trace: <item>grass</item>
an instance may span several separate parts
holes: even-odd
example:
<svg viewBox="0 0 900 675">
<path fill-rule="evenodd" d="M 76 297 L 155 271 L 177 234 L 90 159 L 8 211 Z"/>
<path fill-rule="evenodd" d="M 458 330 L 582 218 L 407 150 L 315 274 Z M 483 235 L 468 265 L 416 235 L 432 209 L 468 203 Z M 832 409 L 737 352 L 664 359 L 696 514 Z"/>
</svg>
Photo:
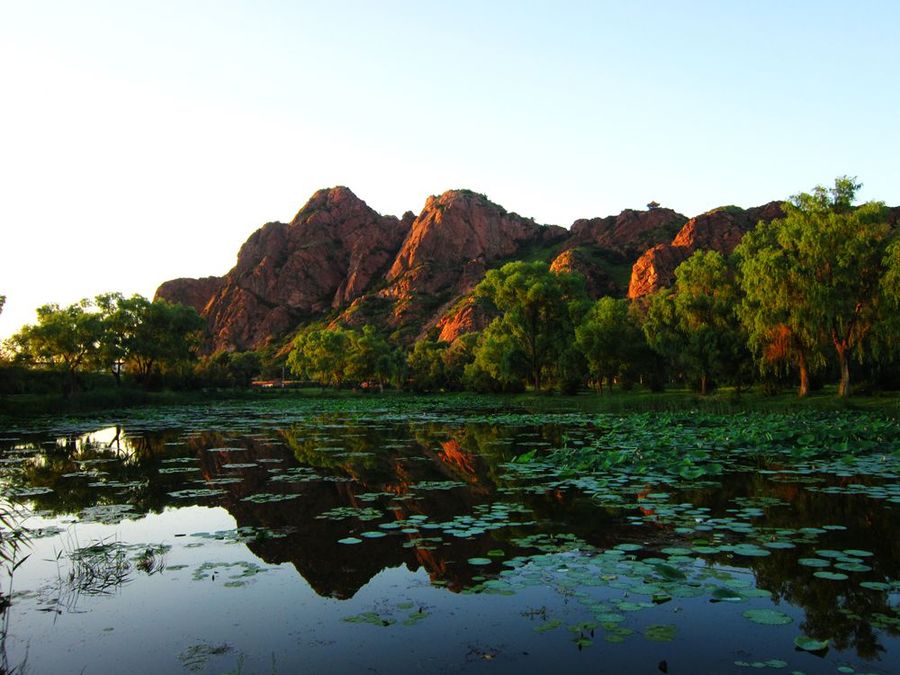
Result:
<svg viewBox="0 0 900 675">
<path fill-rule="evenodd" d="M 628 392 L 617 388 L 600 394 L 592 392 L 583 392 L 574 396 L 552 396 L 529 393 L 510 397 L 517 403 L 531 407 L 550 409 L 561 407 L 574 407 L 581 411 L 610 413 L 699 410 L 712 413 L 726 413 L 744 411 L 772 412 L 806 410 L 865 410 L 900 416 L 900 396 L 893 392 L 879 395 L 854 396 L 844 399 L 837 397 L 837 387 L 829 386 L 800 399 L 793 390 L 786 390 L 771 396 L 754 390 L 738 393 L 732 388 L 721 388 L 706 396 L 702 396 L 692 390 L 671 388 L 661 392 L 654 392 L 638 387 Z"/>
<path fill-rule="evenodd" d="M 798 398 L 794 389 L 786 389 L 774 395 L 763 394 L 756 388 L 739 392 L 729 387 L 718 388 L 705 397 L 685 388 L 669 388 L 662 392 L 654 392 L 636 385 L 631 391 L 625 391 L 617 387 L 599 394 L 592 391 L 584 391 L 576 395 L 531 392 L 505 395 L 483 395 L 467 392 L 422 395 L 410 392 L 390 390 L 381 393 L 317 388 L 225 389 L 150 392 L 127 388 L 82 392 L 66 398 L 59 395 L 19 395 L 0 397 L 0 424 L 4 417 L 17 418 L 51 414 L 109 411 L 133 407 L 193 405 L 225 401 L 261 402 L 321 399 L 326 400 L 385 400 L 412 404 L 425 399 L 465 407 L 467 399 L 473 402 L 495 401 L 498 407 L 515 406 L 538 410 L 573 409 L 584 412 L 612 413 L 699 410 L 712 413 L 726 413 L 743 411 L 864 410 L 900 417 L 900 395 L 895 391 L 838 398 L 836 386 L 826 386 L 804 398 Z"/>
</svg>

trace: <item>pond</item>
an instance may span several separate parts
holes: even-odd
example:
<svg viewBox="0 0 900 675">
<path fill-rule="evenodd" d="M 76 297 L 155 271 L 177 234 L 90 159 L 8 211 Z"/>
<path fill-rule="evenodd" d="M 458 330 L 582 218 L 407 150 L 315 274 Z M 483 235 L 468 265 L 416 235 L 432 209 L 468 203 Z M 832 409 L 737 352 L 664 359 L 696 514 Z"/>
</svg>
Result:
<svg viewBox="0 0 900 675">
<path fill-rule="evenodd" d="M 511 407 L 501 398 L 373 399 L 285 400 L 126 411 L 114 417 L 46 418 L 8 425 L 0 433 L 0 491 L 19 503 L 32 539 L 12 579 L 12 601 L 4 610 L 3 668 L 39 673 L 550 672 L 671 673 L 900 673 L 900 440 L 897 423 L 869 413 L 815 414 L 594 414 L 572 409 L 533 411 Z"/>
</svg>

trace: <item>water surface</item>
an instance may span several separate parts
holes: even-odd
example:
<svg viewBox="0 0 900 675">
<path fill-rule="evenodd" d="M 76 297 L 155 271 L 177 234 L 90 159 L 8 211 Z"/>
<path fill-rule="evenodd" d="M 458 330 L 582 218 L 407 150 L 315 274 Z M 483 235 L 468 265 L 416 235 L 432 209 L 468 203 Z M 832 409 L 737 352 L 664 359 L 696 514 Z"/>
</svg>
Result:
<svg viewBox="0 0 900 675">
<path fill-rule="evenodd" d="M 3 493 L 27 504 L 33 536 L 28 560 L 15 571 L 4 656 L 8 669 L 23 664 L 33 673 L 511 672 L 726 673 L 764 669 L 787 673 L 900 672 L 900 606 L 897 455 L 880 443 L 846 461 L 728 460 L 711 475 L 667 472 L 629 458 L 596 472 L 565 471 L 545 459 L 550 451 L 596 445 L 616 419 L 570 410 L 537 413 L 502 408 L 503 400 L 281 402 L 132 411 L 116 417 L 44 419 L 0 431 L 0 474 Z M 691 438 L 671 440 L 673 457 L 691 452 Z M 667 433 L 662 420 L 646 424 L 645 434 Z M 644 440 L 628 451 L 641 455 Z"/>
</svg>

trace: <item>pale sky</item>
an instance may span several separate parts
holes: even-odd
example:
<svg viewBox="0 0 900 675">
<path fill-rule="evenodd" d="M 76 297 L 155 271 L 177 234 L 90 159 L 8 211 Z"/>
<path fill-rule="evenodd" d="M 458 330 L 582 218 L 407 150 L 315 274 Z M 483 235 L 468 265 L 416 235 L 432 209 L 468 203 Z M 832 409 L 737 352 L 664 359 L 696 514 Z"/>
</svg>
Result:
<svg viewBox="0 0 900 675">
<path fill-rule="evenodd" d="M 573 220 L 643 207 L 652 198 L 689 216 L 729 202 L 746 207 L 781 198 L 848 173 L 864 181 L 861 198 L 900 203 L 900 2 L 764 0 L 572 2 L 476 1 L 169 2 L 0 0 L 0 292 L 9 298 L 0 319 L 0 338 L 35 320 L 34 308 L 49 301 L 65 304 L 106 291 L 151 295 L 160 282 L 175 277 L 223 274 L 233 265 L 239 245 L 266 220 L 289 220 L 317 188 L 345 184 L 380 213 L 419 212 L 428 195 L 466 186 L 537 222 L 570 225 Z"/>
</svg>

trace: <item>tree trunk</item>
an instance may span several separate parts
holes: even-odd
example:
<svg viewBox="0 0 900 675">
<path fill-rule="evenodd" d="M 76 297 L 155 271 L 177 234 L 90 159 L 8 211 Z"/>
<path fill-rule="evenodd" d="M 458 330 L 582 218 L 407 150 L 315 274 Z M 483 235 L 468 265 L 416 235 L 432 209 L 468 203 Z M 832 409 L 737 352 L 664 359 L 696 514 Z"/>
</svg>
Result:
<svg viewBox="0 0 900 675">
<path fill-rule="evenodd" d="M 708 392 L 708 376 L 705 372 L 701 374 L 700 383 L 700 392 L 702 396 L 706 396 Z"/>
<path fill-rule="evenodd" d="M 798 393 L 798 397 L 804 397 L 808 395 L 809 391 L 809 375 L 804 352 L 801 350 L 798 357 L 798 364 L 800 372 L 800 385 Z"/>
<path fill-rule="evenodd" d="M 847 357 L 846 348 L 842 347 L 837 349 L 838 358 L 839 362 L 841 375 L 838 393 L 839 396 L 845 398 L 849 396 L 850 391 L 849 386 L 850 375 L 849 368 L 849 361 Z"/>
</svg>

